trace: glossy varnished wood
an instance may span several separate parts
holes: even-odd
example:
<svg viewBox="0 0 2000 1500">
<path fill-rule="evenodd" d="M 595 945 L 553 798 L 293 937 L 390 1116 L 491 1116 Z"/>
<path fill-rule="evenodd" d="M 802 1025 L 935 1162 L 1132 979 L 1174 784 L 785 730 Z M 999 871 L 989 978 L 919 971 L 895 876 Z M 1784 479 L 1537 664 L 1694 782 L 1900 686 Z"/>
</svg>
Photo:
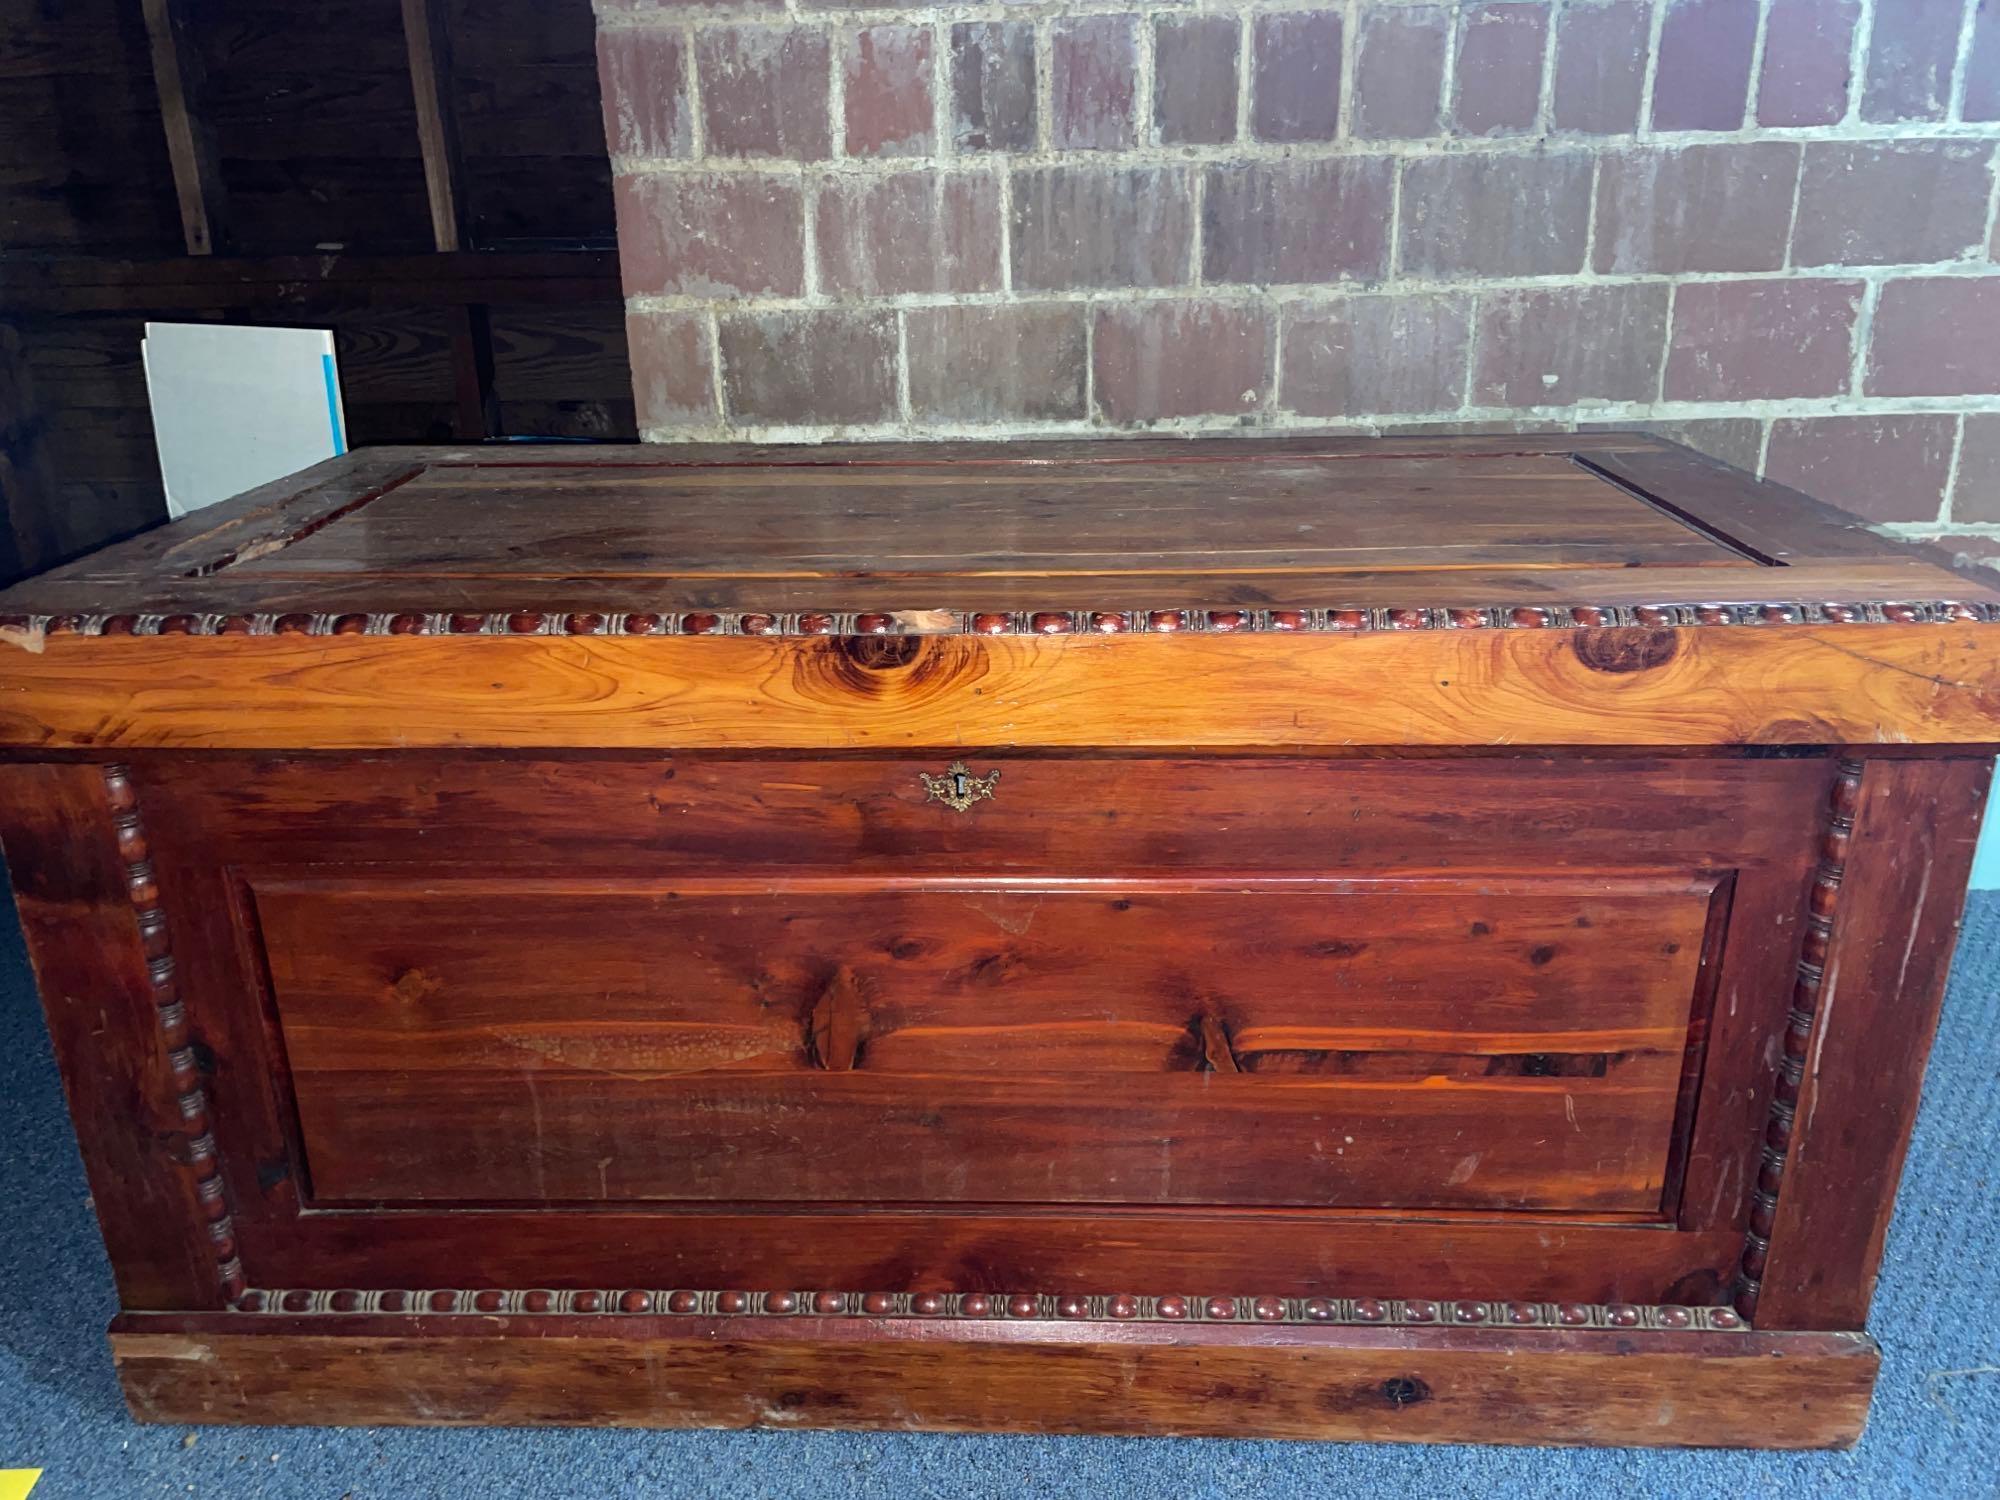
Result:
<svg viewBox="0 0 2000 1500">
<path fill-rule="evenodd" d="M 1936 624 L 1920 630 L 1888 625 L 1660 630 L 1382 633 L 1352 636 L 934 637 L 883 645 L 864 639 L 428 637 L 48 639 L 43 649 L 0 658 L 0 743 L 24 749 L 204 749 L 493 747 L 947 749 L 1010 745 L 1137 747 L 1855 744 L 1989 743 L 2000 731 L 2000 626 Z"/>
<path fill-rule="evenodd" d="M 871 878 L 700 881 L 665 886 L 340 881 L 252 887 L 317 1197 L 324 1202 L 718 1200 L 1308 1204 L 1324 1206 L 1539 1208 L 1660 1213 L 1715 882 L 1650 878 L 1392 883 L 1026 877 L 992 885 Z"/>
<path fill-rule="evenodd" d="M 575 1318 L 532 1329 L 518 1319 L 418 1319 L 416 1332 L 368 1318 L 240 1332 L 236 1320 L 125 1319 L 112 1342 L 130 1404 L 141 1419 L 178 1423 L 301 1420 L 318 1423 L 691 1426 L 976 1431 L 1029 1427 L 1046 1432 L 1451 1442 L 1799 1447 L 1845 1446 L 1860 1437 L 1879 1356 L 1862 1335 L 1145 1328 L 1109 1324 L 961 1325 L 821 1319 L 619 1320 L 631 1330 L 610 1336 Z"/>
<path fill-rule="evenodd" d="M 1330 437 L 931 445 L 865 444 L 763 449 L 704 445 L 602 449 L 535 462 L 489 450 L 377 449 L 351 454 L 0 593 L 0 615 L 466 611 L 598 612 L 1134 609 L 1245 606 L 1677 603 L 1913 599 L 2000 600 L 1992 586 L 1953 573 L 1932 554 L 1880 538 L 1793 493 L 1643 435 L 1570 434 L 1380 440 Z"/>
<path fill-rule="evenodd" d="M 236 1254 L 216 1171 L 206 1100 L 197 1074 L 144 827 L 119 819 L 130 806 L 97 765 L 0 765 L 0 833 L 26 942 L 122 1304 L 129 1308 L 195 1308 L 221 1305 L 226 1292 L 220 1268 Z"/>
<path fill-rule="evenodd" d="M 1556 1441 L 1843 1443 L 1859 1432 L 1876 1358 L 1861 1330 L 1936 1011 L 2000 706 L 2000 591 L 1794 495 L 1648 437 L 1620 436 L 595 450 L 587 456 L 408 450 L 349 456 L 0 595 L 0 823 L 126 1309 L 116 1346 L 134 1409 L 158 1420 L 719 1422 Z"/>
<path fill-rule="evenodd" d="M 810 1266 L 819 1279 L 937 1287 L 1186 1264 L 1332 1289 L 1350 1278 L 1416 1296 L 1531 1283 L 1549 1296 L 1659 1300 L 1725 1284 L 1740 1253 L 1746 1182 L 1771 1083 L 1759 1057 L 1782 1034 L 1788 954 L 1753 944 L 1720 951 L 1725 918 L 1779 930 L 1802 901 L 1826 759 L 1177 759 L 984 756 L 999 792 L 962 816 L 927 798 L 910 761 L 612 757 L 533 761 L 404 755 L 364 759 L 168 756 L 142 762 L 164 879 L 183 894 L 185 977 L 209 1021 L 240 1229 L 268 1280 L 345 1283 L 390 1243 L 407 1276 L 440 1280 L 471 1259 L 519 1282 L 571 1261 L 617 1277 L 702 1279 Z M 1001 1104 L 1038 1077 L 1042 1112 L 1093 1092 L 1111 1057 L 1124 1069 L 1125 1108 L 1168 1108 L 1160 1083 L 1249 1101 L 1186 1139 L 1210 1176 L 1203 1213 L 1150 1217 L 1135 1203 L 1060 1211 L 1117 1173 L 1158 1193 L 1158 1125 L 1111 1132 L 1045 1171 L 1046 1141 L 1021 1161 L 952 1125 L 980 1108 L 1016 1144 L 1029 1117 Z M 1352 1080 L 1373 1088 L 1455 1077 L 1506 1111 L 1547 1103 L 1546 1122 L 1449 1180 L 1495 1133 L 1491 1118 L 1329 1142 L 1323 1165 L 1256 1128 L 1255 1084 Z M 1644 1163 L 1618 1200 L 1486 1196 L 1486 1220 L 1460 1207 L 1396 1213 L 1380 1204 L 1479 1202 L 1500 1162 L 1580 1149 Z M 753 1160 L 710 1172 L 659 1121 L 669 1099 L 734 1100 Z M 814 1083 L 868 1094 L 911 1135 L 907 1153 L 864 1148 L 869 1131 L 800 1130 Z M 624 1150 L 576 1149 L 545 1164 L 533 1141 L 619 1128 L 583 1102 L 599 1092 L 656 1123 Z M 388 1213 L 323 1201 L 322 1161 L 403 1205 Z M 880 1200 L 963 1169 L 952 1200 L 892 1210 Z M 1642 1081 L 1646 1113 L 1620 1128 L 1591 1102 Z M 1295 1194 L 1299 1172 L 1317 1175 L 1315 1205 L 1246 1216 L 1242 1204 Z M 1748 1041 L 1710 1049 L 1707 1014 L 1721 1006 Z M 520 1202 L 559 1188 L 591 1211 L 553 1216 Z M 751 1107 L 773 1080 L 787 1108 Z M 485 1204 L 472 1218 L 423 1198 Z M 629 1195 L 681 1197 L 635 1213 Z"/>
<path fill-rule="evenodd" d="M 1796 1090 L 1756 1315 L 1772 1328 L 1860 1327 L 1866 1320 L 1942 1000 L 1992 765 L 1982 757 L 1935 765 L 1872 763 L 1861 776 L 1819 991 L 1811 1024 L 1784 1064 L 1796 1074 Z"/>
</svg>

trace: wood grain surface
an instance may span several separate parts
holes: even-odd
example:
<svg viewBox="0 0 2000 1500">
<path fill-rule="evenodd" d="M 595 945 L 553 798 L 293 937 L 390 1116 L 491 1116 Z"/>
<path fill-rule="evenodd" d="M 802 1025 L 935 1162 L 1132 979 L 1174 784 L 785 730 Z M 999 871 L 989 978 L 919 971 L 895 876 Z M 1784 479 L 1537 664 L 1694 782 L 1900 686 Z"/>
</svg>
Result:
<svg viewBox="0 0 2000 1500">
<path fill-rule="evenodd" d="M 135 1416 L 155 1422 L 688 1426 L 1205 1435 L 1384 1441 L 1805 1447 L 1847 1446 L 1860 1436 L 1880 1356 L 1865 1335 L 1239 1329 L 1147 1329 L 1101 1323 L 1079 1326 L 878 1324 L 861 1331 L 834 1319 L 720 1320 L 698 1327 L 639 1318 L 625 1337 L 605 1337 L 570 1319 L 530 1337 L 518 1319 L 432 1318 L 418 1335 L 381 1320 L 345 1319 L 346 1327 L 234 1332 L 234 1322 L 124 1318 L 112 1338 L 121 1381 Z"/>
<path fill-rule="evenodd" d="M 72 565 L 0 598 L 0 823 L 127 1313 L 114 1338 L 134 1410 L 158 1420 L 706 1423 L 1792 1446 L 1852 1441 L 1876 1370 L 1864 1321 L 2000 717 L 2000 591 L 1788 492 L 1642 436 L 594 451 L 588 458 L 409 450 L 350 457 Z M 1199 1284 L 1257 1293 L 1187 1325 L 1119 1322 L 1108 1297 Z M 1326 1325 L 1308 1299 L 1455 1299 L 1449 1328 Z M 1646 1304 L 1679 1320 L 1515 1327 L 1514 1302 Z M 744 1320 L 745 1287 L 864 1287 L 871 1320 L 792 1302 Z M 948 1291 L 983 1309 L 944 1328 L 913 1315 Z"/>
<path fill-rule="evenodd" d="M 202 1146 L 213 1160 L 205 1105 L 195 1081 L 185 1012 L 161 1014 L 159 992 L 165 931 L 155 920 L 142 927 L 135 897 L 157 909 L 157 886 L 145 864 L 150 855 L 143 830 L 116 827 L 105 775 L 95 764 L 0 765 L 0 837 L 29 955 L 122 1306 L 129 1308 L 195 1308 L 221 1306 L 217 1250 L 233 1255 L 233 1245 L 210 1233 L 220 1196 L 205 1197 L 190 1167 Z"/>
<path fill-rule="evenodd" d="M 1553 434 L 1366 439 L 1334 436 L 748 447 L 702 444 L 596 448 L 537 459 L 483 449 L 363 449 L 0 592 L 0 617 L 481 612 L 565 616 L 573 612 L 1046 610 L 1629 605 L 1916 600 L 2000 601 L 1993 580 L 1955 571 L 1948 555 L 1884 538 L 1807 498 L 1644 434 Z"/>
<path fill-rule="evenodd" d="M 991 576 L 1057 579 L 1194 569 L 1217 575 L 1251 572 L 1306 590 L 1359 566 L 1379 571 L 1509 565 L 1521 568 L 1681 566 L 1756 567 L 1749 559 L 1559 455 L 1315 457 L 1269 453 L 1227 464 L 1050 462 L 1030 467 L 922 462 L 850 468 L 438 465 L 284 549 L 238 565 L 264 578 L 373 573 L 415 586 L 446 579 L 674 579 L 903 578 L 922 588 Z"/>
<path fill-rule="evenodd" d="M 1520 1287 L 1558 1298 L 1703 1302 L 1737 1261 L 1792 957 L 1781 944 L 1724 941 L 1730 930 L 1787 932 L 1802 899 L 1832 763 L 1825 756 L 1147 757 L 1048 754 L 972 757 L 1000 792 L 964 815 L 924 796 L 925 758 L 597 754 L 561 759 L 404 752 L 349 755 L 151 754 L 138 760 L 184 988 L 203 1028 L 239 1233 L 264 1285 L 364 1285 L 390 1265 L 411 1284 L 543 1284 L 551 1275 L 729 1286 L 736 1278 L 924 1288 L 1188 1274 L 1422 1296 Z M 1426 1123 L 1409 1140 L 1430 1155 L 1396 1171 L 1388 1139 L 1345 1128 L 1323 1166 L 1254 1135 L 1260 1084 L 1403 1086 L 1431 1077 L 1547 1109 L 1547 1124 L 1498 1149 L 1518 1163 L 1604 1148 L 1604 1164 L 1540 1187 L 1455 1169 L 1495 1133 L 1474 1109 L 1462 1145 Z M 1045 1193 L 1158 1194 L 1158 1124 L 1184 1084 L 1233 1099 L 1189 1150 L 1219 1201 L 1051 1203 Z M 832 1103 L 868 1094 L 914 1145 L 875 1153 L 785 1111 L 822 1083 Z M 688 1128 L 739 1136 L 738 1168 L 686 1163 L 689 1089 L 740 1104 L 801 1149 L 775 1152 L 741 1115 L 710 1111 Z M 1077 1141 L 1051 1185 L 963 1124 L 983 1110 L 1008 1142 L 1057 1126 Z M 1579 1093 L 1574 1123 L 1554 1087 L 1613 1088 L 1645 1078 L 1645 1123 L 1622 1126 Z M 1107 1133 L 1078 1099 L 1108 1073 L 1130 1129 Z M 927 1179 L 1016 1200 L 884 1201 Z M 328 1165 L 400 1204 L 326 1200 Z M 1356 1207 L 1354 1194 L 1476 1201 L 1484 1206 Z M 576 1101 L 599 1075 L 625 1100 L 601 1119 Z M 557 1155 L 536 1189 L 533 1093 Z M 1632 1207 L 1542 1209 L 1577 1185 Z M 1260 1210 L 1243 1199 L 1287 1195 L 1299 1174 L 1321 1202 Z M 629 1155 L 591 1142 L 647 1118 Z M 1673 1081 L 1662 1044 L 1670 1011 L 1683 1045 Z M 1037 1080 L 1026 1111 L 1006 1091 L 1019 1073 Z M 1101 937 L 1132 974 L 1092 956 Z M 1631 1057 L 1588 1049 L 1647 1039 Z M 793 1092 L 758 1107 L 770 1079 Z"/>
<path fill-rule="evenodd" d="M 1095 878 L 1089 881 L 695 880 L 663 889 L 471 881 L 253 886 L 316 1196 L 321 1202 L 730 1200 L 1213 1203 L 1661 1212 L 1714 881 L 1461 879 L 1423 885 Z"/>
<path fill-rule="evenodd" d="M 49 639 L 43 652 L 9 651 L 0 660 L 0 745 L 31 749 L 545 747 L 842 749 L 1027 745 L 1136 747 L 1846 744 L 1987 743 L 2000 739 L 2000 627 L 1858 625 L 1767 629 L 1380 633 L 1346 637 L 1261 636 L 851 639 L 451 637 Z"/>
<path fill-rule="evenodd" d="M 1859 1327 L 1866 1323 L 1928 1056 L 1938 1022 L 1993 764 L 1984 758 L 1925 763 L 1871 763 L 1865 770 L 1812 1028 L 1799 1055 L 1798 1097 L 1774 1212 L 1758 1320 L 1772 1328 Z"/>
</svg>

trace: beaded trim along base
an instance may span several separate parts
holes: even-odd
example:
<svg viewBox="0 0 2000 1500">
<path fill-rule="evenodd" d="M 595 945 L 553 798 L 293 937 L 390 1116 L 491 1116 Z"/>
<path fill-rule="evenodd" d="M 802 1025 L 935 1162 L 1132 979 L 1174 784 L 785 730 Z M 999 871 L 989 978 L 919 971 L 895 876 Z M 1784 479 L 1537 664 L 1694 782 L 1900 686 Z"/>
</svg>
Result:
<svg viewBox="0 0 2000 1500">
<path fill-rule="evenodd" d="M 33 615 L 0 616 L 0 629 L 29 635 L 140 636 L 428 635 L 742 635 L 746 636 L 999 635 L 1352 632 L 1445 629 L 1510 629 L 1886 623 L 1988 623 L 2000 621 L 2000 604 L 1941 601 L 1702 604 L 1259 609 L 1069 610 L 993 612 L 913 610 L 860 613 L 621 613 L 522 611 L 485 613 L 377 612 L 370 613 Z"/>
<path fill-rule="evenodd" d="M 1498 1326 L 1576 1329 L 1686 1331 L 1741 1331 L 1748 1325 L 1729 1307 L 1500 1301 L 1248 1296 L 1183 1296 L 969 1293 L 864 1293 L 821 1291 L 569 1290 L 252 1290 L 235 1299 L 233 1310 L 249 1314 L 312 1315 L 358 1314 L 643 1315 L 895 1318 L 1285 1324 L 1324 1326 Z"/>
</svg>

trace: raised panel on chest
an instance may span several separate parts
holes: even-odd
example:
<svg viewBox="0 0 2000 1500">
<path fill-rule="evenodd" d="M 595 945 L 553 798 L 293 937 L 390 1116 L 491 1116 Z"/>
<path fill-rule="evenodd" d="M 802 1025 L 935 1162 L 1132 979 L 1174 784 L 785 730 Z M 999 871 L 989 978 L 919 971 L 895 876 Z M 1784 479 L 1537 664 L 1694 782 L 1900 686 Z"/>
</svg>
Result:
<svg viewBox="0 0 2000 1500">
<path fill-rule="evenodd" d="M 1414 1294 L 1520 1285 L 1549 1295 L 1655 1297 L 1724 1277 L 1740 1234 L 1828 767 L 1824 760 L 1143 760 L 990 757 L 998 794 L 961 814 L 925 797 L 913 760 L 162 759 L 142 772 L 192 1015 L 212 1059 L 216 1126 L 246 1248 L 267 1281 L 366 1280 L 386 1258 L 423 1283 L 469 1257 L 526 1283 L 658 1270 L 722 1278 L 810 1263 L 832 1281 L 997 1283 L 1066 1268 L 1199 1264 L 1219 1274 L 1366 1275 Z"/>
<path fill-rule="evenodd" d="M 726 1199 L 1299 1204 L 1659 1211 L 1715 883 L 1635 879 L 1490 882 L 1043 880 L 1002 885 L 821 877 L 777 882 L 696 880 L 652 889 L 502 882 L 258 883 L 253 891 L 320 1201 Z"/>
</svg>

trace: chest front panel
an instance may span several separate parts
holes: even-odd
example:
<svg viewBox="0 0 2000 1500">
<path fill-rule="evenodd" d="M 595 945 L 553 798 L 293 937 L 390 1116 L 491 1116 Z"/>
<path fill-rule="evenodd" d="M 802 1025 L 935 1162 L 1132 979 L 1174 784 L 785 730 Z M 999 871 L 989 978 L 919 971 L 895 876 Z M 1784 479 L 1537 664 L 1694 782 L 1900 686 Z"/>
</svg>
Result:
<svg viewBox="0 0 2000 1500">
<path fill-rule="evenodd" d="M 212 1107 L 247 1264 L 261 1285 L 448 1284 L 474 1263 L 500 1285 L 749 1280 L 766 1260 L 836 1285 L 1032 1283 L 1045 1263 L 1204 1264 L 1224 1279 L 1284 1274 L 1324 1289 L 1649 1300 L 1723 1281 L 1741 1248 L 1744 1210 L 1831 765 L 1821 758 L 1166 759 L 1003 755 L 969 758 L 988 795 L 961 806 L 947 766 L 918 758 L 159 758 L 138 774 L 191 1015 L 213 1059 Z"/>
</svg>

